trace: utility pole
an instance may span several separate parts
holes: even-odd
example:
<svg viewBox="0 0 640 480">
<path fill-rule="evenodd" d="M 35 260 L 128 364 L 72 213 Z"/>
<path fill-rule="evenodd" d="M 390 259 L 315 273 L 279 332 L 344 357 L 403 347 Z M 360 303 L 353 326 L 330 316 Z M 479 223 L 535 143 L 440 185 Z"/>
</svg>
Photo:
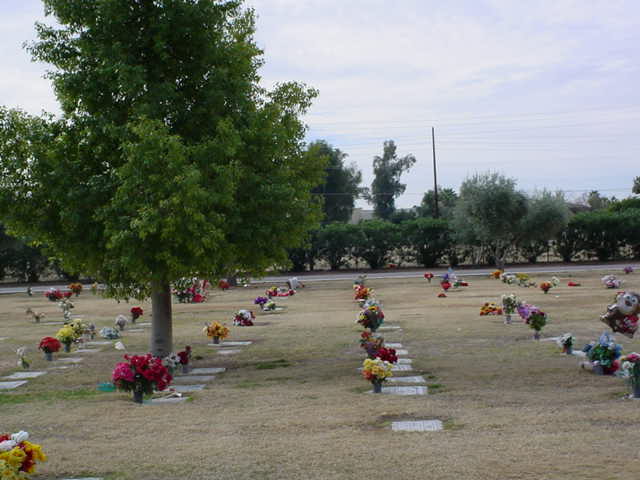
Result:
<svg viewBox="0 0 640 480">
<path fill-rule="evenodd" d="M 438 194 L 437 175 L 436 163 L 435 142 L 435 133 L 433 125 L 432 127 L 432 138 L 433 160 L 434 184 L 434 195 L 435 209 L 434 214 L 435 212 L 435 218 L 439 218 Z"/>
</svg>

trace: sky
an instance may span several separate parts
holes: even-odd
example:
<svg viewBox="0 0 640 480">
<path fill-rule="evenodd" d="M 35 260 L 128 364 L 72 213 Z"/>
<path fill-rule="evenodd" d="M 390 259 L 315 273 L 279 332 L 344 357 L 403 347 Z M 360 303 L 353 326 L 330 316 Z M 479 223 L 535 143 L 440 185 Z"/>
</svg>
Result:
<svg viewBox="0 0 640 480">
<path fill-rule="evenodd" d="M 418 162 L 402 178 L 407 192 L 395 202 L 401 208 L 419 204 L 424 192 L 433 186 L 431 127 L 434 127 L 439 185 L 457 189 L 467 176 L 492 170 L 516 179 L 520 188 L 530 193 L 543 189 L 562 190 L 572 199 L 592 190 L 620 198 L 630 195 L 633 177 L 640 175 L 640 68 L 638 49 L 640 42 L 640 2 L 617 0 L 451 0 L 446 2 L 429 0 L 245 0 L 257 13 L 256 43 L 264 50 L 263 84 L 268 88 L 279 82 L 295 80 L 318 89 L 320 93 L 305 119 L 308 126 L 307 141 L 323 139 L 348 154 L 347 161 L 356 163 L 363 173 L 363 185 L 372 183 L 372 157 L 381 155 L 384 140 L 395 140 L 399 155 L 413 154 Z M 40 0 L 0 0 L 0 104 L 37 114 L 44 111 L 60 112 L 49 83 L 43 76 L 47 66 L 32 63 L 22 44 L 35 38 L 33 24 L 44 19 Z M 370 209 L 362 200 L 357 205 Z"/>
</svg>

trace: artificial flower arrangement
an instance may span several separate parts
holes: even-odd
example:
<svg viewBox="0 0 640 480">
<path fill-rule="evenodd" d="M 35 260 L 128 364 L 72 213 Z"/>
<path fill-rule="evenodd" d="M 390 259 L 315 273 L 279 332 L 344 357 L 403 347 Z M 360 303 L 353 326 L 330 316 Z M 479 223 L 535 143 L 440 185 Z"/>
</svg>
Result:
<svg viewBox="0 0 640 480">
<path fill-rule="evenodd" d="M 547 314 L 537 307 L 526 303 L 520 303 L 517 308 L 519 314 L 526 324 L 528 324 L 534 331 L 534 340 L 540 340 L 540 332 L 547 322 Z"/>
<path fill-rule="evenodd" d="M 632 398 L 640 398 L 640 354 L 633 352 L 620 358 L 621 369 L 624 377 L 628 378 L 630 383 L 632 392 L 631 395 Z"/>
<path fill-rule="evenodd" d="M 445 298 L 447 297 L 446 293 L 442 292 L 441 292 L 436 296 L 439 298 Z"/>
<path fill-rule="evenodd" d="M 583 349 L 592 365 L 594 373 L 606 375 L 614 374 L 621 364 L 618 360 L 621 356 L 622 352 L 622 345 L 615 343 L 613 336 L 605 332 L 600 337 L 597 342 L 592 342 L 586 345 Z"/>
<path fill-rule="evenodd" d="M 0 434 L 0 479 L 5 480 L 23 480 L 28 479 L 30 474 L 35 473 L 35 468 L 36 462 L 46 462 L 47 458 L 40 445 L 29 442 L 29 435 L 26 431 L 22 431 L 12 434 Z"/>
<path fill-rule="evenodd" d="M 490 273 L 490 278 L 497 279 L 501 279 L 502 274 L 503 276 L 504 271 L 500 269 L 497 269 Z"/>
<path fill-rule="evenodd" d="M 570 287 L 577 287 L 581 286 L 581 284 L 577 282 L 573 281 L 570 281 L 566 284 Z"/>
<path fill-rule="evenodd" d="M 192 355 L 192 351 L 191 346 L 187 345 L 183 351 L 178 352 L 178 356 L 180 360 L 180 364 L 182 365 L 182 372 L 185 374 L 189 373 L 190 367 L 190 363 Z"/>
<path fill-rule="evenodd" d="M 206 302 L 208 282 L 194 277 L 195 278 L 182 278 L 175 282 L 173 288 L 173 292 L 180 303 L 201 303 Z"/>
<path fill-rule="evenodd" d="M 568 354 L 566 355 L 571 355 L 573 352 L 573 345 L 575 340 L 571 333 L 566 333 L 559 337 L 556 341 L 557 345 L 562 348 L 562 352 Z"/>
<path fill-rule="evenodd" d="M 531 279 L 529 275 L 525 273 L 516 273 L 515 276 L 517 280 L 520 287 L 535 287 L 536 283 L 532 280 Z"/>
<path fill-rule="evenodd" d="M 382 348 L 384 341 L 383 337 L 373 335 L 370 331 L 365 331 L 361 333 L 360 346 L 367 352 L 368 358 L 376 358 L 377 353 L 380 348 Z"/>
<path fill-rule="evenodd" d="M 121 362 L 116 365 L 112 374 L 112 380 L 115 386 L 120 390 L 134 393 L 134 401 L 137 403 L 142 403 L 144 393 L 150 395 L 155 390 L 161 391 L 166 389 L 172 381 L 172 377 L 160 358 L 154 357 L 150 354 L 144 355 L 124 355 L 126 362 Z"/>
<path fill-rule="evenodd" d="M 216 320 L 210 324 L 206 324 L 203 330 L 204 334 L 211 338 L 214 344 L 218 344 L 220 340 L 228 337 L 230 332 L 229 328 L 218 322 Z"/>
<path fill-rule="evenodd" d="M 253 320 L 255 320 L 255 316 L 252 311 L 244 310 L 240 310 L 234 315 L 233 326 L 254 326 Z"/>
<path fill-rule="evenodd" d="M 431 282 L 434 277 L 434 274 L 430 272 L 428 272 L 424 274 L 424 278 L 427 279 L 428 283 L 432 283 Z"/>
<path fill-rule="evenodd" d="M 114 322 L 117 328 L 121 331 L 125 329 L 127 322 L 128 324 L 128 319 L 126 316 L 119 314 L 116 318 Z"/>
<path fill-rule="evenodd" d="M 98 291 L 98 287 L 99 287 L 97 282 L 94 282 L 91 286 L 90 288 L 91 292 L 93 295 L 97 295 Z"/>
<path fill-rule="evenodd" d="M 172 352 L 168 355 L 162 359 L 162 363 L 168 371 L 170 375 L 174 375 L 176 369 L 180 363 L 180 358 L 177 354 Z"/>
<path fill-rule="evenodd" d="M 616 289 L 621 287 L 622 283 L 622 281 L 618 279 L 613 275 L 607 275 L 601 278 L 601 280 L 605 287 L 611 289 Z"/>
<path fill-rule="evenodd" d="M 493 302 L 485 302 L 481 308 L 480 311 L 480 316 L 495 315 L 502 315 L 503 313 L 503 309 L 495 303 Z"/>
<path fill-rule="evenodd" d="M 362 285 L 354 285 L 354 300 L 359 301 L 365 301 L 374 296 L 374 292 L 372 288 L 366 287 Z"/>
<path fill-rule="evenodd" d="M 547 294 L 549 290 L 553 287 L 552 283 L 548 281 L 542 281 L 539 286 L 542 291 L 546 294 Z"/>
<path fill-rule="evenodd" d="M 40 342 L 38 348 L 44 352 L 46 360 L 51 361 L 52 359 L 52 354 L 58 352 L 62 346 L 59 340 L 55 338 L 51 337 L 44 337 Z"/>
<path fill-rule="evenodd" d="M 135 323 L 138 318 L 142 317 L 144 312 L 142 308 L 137 306 L 131 308 L 130 312 L 132 320 L 132 323 Z"/>
<path fill-rule="evenodd" d="M 268 298 L 264 296 L 259 296 L 254 299 L 254 304 L 258 305 L 261 307 L 269 301 L 269 298 Z"/>
<path fill-rule="evenodd" d="M 76 297 L 79 296 L 83 289 L 83 287 L 81 283 L 77 282 L 74 282 L 69 285 L 68 284 L 68 288 Z"/>
<path fill-rule="evenodd" d="M 357 323 L 370 330 L 374 332 L 381 326 L 384 321 L 384 314 L 381 308 L 377 305 L 371 305 L 360 312 L 356 321 Z"/>
<path fill-rule="evenodd" d="M 65 295 L 58 289 L 56 289 L 52 287 L 47 290 L 44 294 L 49 300 L 49 301 L 54 302 L 61 300 Z"/>
<path fill-rule="evenodd" d="M 265 295 L 269 298 L 274 297 L 272 296 L 277 296 L 279 291 L 277 286 L 272 286 L 265 291 Z"/>
<path fill-rule="evenodd" d="M 25 312 L 25 314 L 32 317 L 35 323 L 40 323 L 41 320 L 47 316 L 43 313 L 35 311 L 31 308 L 27 308 Z"/>
<path fill-rule="evenodd" d="M 268 298 L 263 296 L 259 296 L 254 300 L 254 304 L 259 305 L 262 311 L 276 311 L 277 307 L 276 303 L 270 298 Z"/>
<path fill-rule="evenodd" d="M 63 314 L 63 317 L 65 321 L 66 322 L 70 321 L 71 317 L 71 310 L 76 307 L 74 305 L 69 298 L 62 298 L 58 303 L 58 307 L 62 310 Z"/>
<path fill-rule="evenodd" d="M 30 363 L 28 361 L 25 357 L 27 352 L 27 347 L 25 346 L 21 346 L 23 347 L 19 347 L 16 351 L 18 357 L 18 361 L 17 364 L 24 369 L 28 369 L 30 367 Z"/>
<path fill-rule="evenodd" d="M 229 290 L 230 289 L 230 285 L 228 281 L 224 279 L 221 279 L 218 283 L 218 288 L 222 290 L 223 291 Z"/>
<path fill-rule="evenodd" d="M 377 350 L 376 358 L 388 363 L 393 364 L 398 363 L 398 358 L 395 349 L 391 348 L 382 347 Z"/>
<path fill-rule="evenodd" d="M 630 274 L 634 272 L 634 268 L 631 266 L 625 266 L 623 270 L 625 274 Z"/>
<path fill-rule="evenodd" d="M 381 393 L 382 383 L 387 380 L 387 378 L 392 376 L 392 365 L 388 362 L 382 360 L 378 358 L 372 359 L 366 358 L 363 363 L 362 375 L 373 384 L 374 389 L 374 393 Z"/>
<path fill-rule="evenodd" d="M 517 307 L 519 303 L 518 297 L 513 293 L 511 294 L 503 294 L 501 298 L 502 308 L 503 306 L 503 311 L 505 315 L 505 324 L 511 324 L 512 320 L 511 317 L 516 311 Z"/>
<path fill-rule="evenodd" d="M 64 346 L 64 351 L 69 353 L 71 344 L 75 342 L 78 338 L 74 329 L 69 325 L 65 325 L 56 333 L 56 337 Z"/>
<path fill-rule="evenodd" d="M 109 327 L 103 327 L 99 332 L 100 336 L 103 338 L 111 340 L 112 339 L 116 339 L 120 338 L 120 334 L 116 329 Z"/>
<path fill-rule="evenodd" d="M 72 321 L 67 324 L 74 332 L 77 341 L 81 336 L 91 334 L 91 326 L 93 326 L 93 330 L 95 330 L 95 325 L 89 325 L 85 324 L 82 320 L 78 319 Z"/>
<path fill-rule="evenodd" d="M 296 294 L 296 291 L 292 289 L 283 289 L 277 287 L 277 286 L 273 286 L 271 287 L 265 291 L 265 295 L 269 298 L 276 297 L 287 297 L 292 296 Z"/>
<path fill-rule="evenodd" d="M 516 274 L 510 273 L 505 273 L 503 272 L 500 276 L 500 280 L 504 283 L 511 285 L 516 283 L 518 279 L 517 280 Z"/>
</svg>

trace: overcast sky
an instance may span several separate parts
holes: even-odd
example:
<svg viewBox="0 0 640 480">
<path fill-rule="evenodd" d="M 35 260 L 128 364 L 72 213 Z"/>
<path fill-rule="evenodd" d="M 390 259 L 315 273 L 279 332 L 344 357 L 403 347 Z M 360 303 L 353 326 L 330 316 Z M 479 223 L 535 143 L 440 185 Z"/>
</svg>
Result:
<svg viewBox="0 0 640 480">
<path fill-rule="evenodd" d="M 640 42 L 640 1 L 556 0 L 549 1 L 489 0 L 246 0 L 257 11 L 257 41 L 266 53 L 262 74 L 265 85 L 288 80 L 302 81 L 321 92 L 306 120 L 309 126 L 308 140 L 325 139 L 348 154 L 363 172 L 366 185 L 372 181 L 372 157 L 381 154 L 383 140 L 395 139 L 399 155 L 414 154 L 419 162 L 404 178 L 408 191 L 396 203 L 405 208 L 419 203 L 424 191 L 433 185 L 430 128 L 435 125 L 439 185 L 457 189 L 467 175 L 492 169 L 517 179 L 519 187 L 528 191 L 542 188 L 563 189 L 571 198 L 591 189 L 619 197 L 629 196 L 633 177 L 640 174 L 640 67 L 638 49 Z M 41 78 L 46 67 L 32 63 L 20 44 L 34 38 L 33 22 L 43 19 L 41 0 L 0 0 L 0 103 L 35 113 L 45 110 L 57 112 L 57 105 L 48 82 Z"/>
</svg>

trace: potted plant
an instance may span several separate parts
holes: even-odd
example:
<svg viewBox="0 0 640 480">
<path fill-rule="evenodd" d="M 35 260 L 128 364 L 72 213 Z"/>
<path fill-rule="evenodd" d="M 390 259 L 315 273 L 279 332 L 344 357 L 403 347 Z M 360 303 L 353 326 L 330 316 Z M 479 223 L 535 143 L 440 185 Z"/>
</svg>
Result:
<svg viewBox="0 0 640 480">
<path fill-rule="evenodd" d="M 628 378 L 631 388 L 631 398 L 640 398 L 640 354 L 633 352 L 620 358 L 620 363 L 621 363 L 624 376 Z"/>
<path fill-rule="evenodd" d="M 178 353 L 179 360 L 182 367 L 182 374 L 188 374 L 190 370 L 190 364 L 192 353 L 191 347 L 187 345 L 184 350 Z"/>
<path fill-rule="evenodd" d="M 229 328 L 216 321 L 210 324 L 205 326 L 203 333 L 212 339 L 212 344 L 219 344 L 221 339 L 223 340 L 228 337 L 230 331 Z"/>
<path fill-rule="evenodd" d="M 70 350 L 71 344 L 75 342 L 78 338 L 73 328 L 69 325 L 65 325 L 57 332 L 56 337 L 64 346 L 64 351 L 68 353 Z"/>
<path fill-rule="evenodd" d="M 571 333 L 566 333 L 557 339 L 557 344 L 562 348 L 562 352 L 568 355 L 573 355 L 573 350 L 574 338 Z"/>
<path fill-rule="evenodd" d="M 533 307 L 528 318 L 527 318 L 526 322 L 534 331 L 534 339 L 539 341 L 540 337 L 540 333 L 542 329 L 547 323 L 547 315 L 537 307 Z"/>
<path fill-rule="evenodd" d="M 135 324 L 136 320 L 142 316 L 143 314 L 143 309 L 140 307 L 132 307 L 130 311 L 132 320 L 132 323 Z"/>
<path fill-rule="evenodd" d="M 366 379 L 372 383 L 373 387 L 373 393 L 382 393 L 382 383 L 385 382 L 388 377 L 392 376 L 392 371 L 391 373 L 392 366 L 389 362 L 381 360 L 380 358 L 370 359 L 368 358 L 364 360 L 362 374 Z"/>
<path fill-rule="evenodd" d="M 144 355 L 124 355 L 126 362 L 121 362 L 117 364 L 112 373 L 112 380 L 115 386 L 120 390 L 128 392 L 133 392 L 133 401 L 142 404 L 144 394 L 150 395 L 155 390 L 161 391 L 166 389 L 172 381 L 172 377 L 160 358 L 154 357 L 150 354 Z"/>
<path fill-rule="evenodd" d="M 52 361 L 52 354 L 58 352 L 62 346 L 59 340 L 55 338 L 51 337 L 44 337 L 41 341 L 38 348 L 43 351 L 45 355 L 45 359 L 48 361 Z"/>
</svg>

